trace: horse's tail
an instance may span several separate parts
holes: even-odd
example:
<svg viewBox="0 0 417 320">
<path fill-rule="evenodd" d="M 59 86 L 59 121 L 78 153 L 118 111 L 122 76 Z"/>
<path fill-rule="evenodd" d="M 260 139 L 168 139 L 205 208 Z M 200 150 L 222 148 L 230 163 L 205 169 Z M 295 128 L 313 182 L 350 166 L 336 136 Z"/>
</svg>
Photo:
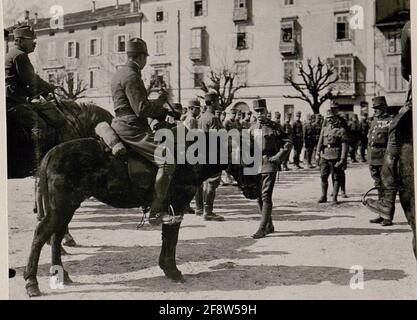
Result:
<svg viewBox="0 0 417 320">
<path fill-rule="evenodd" d="M 36 196 L 37 194 L 36 200 L 38 212 L 38 217 L 42 218 L 46 217 L 47 213 L 50 212 L 49 203 L 49 194 L 47 176 L 47 169 L 50 157 L 50 153 L 48 153 L 42 161 L 38 171 L 39 175 L 38 176 L 39 180 L 37 185 Z"/>
</svg>

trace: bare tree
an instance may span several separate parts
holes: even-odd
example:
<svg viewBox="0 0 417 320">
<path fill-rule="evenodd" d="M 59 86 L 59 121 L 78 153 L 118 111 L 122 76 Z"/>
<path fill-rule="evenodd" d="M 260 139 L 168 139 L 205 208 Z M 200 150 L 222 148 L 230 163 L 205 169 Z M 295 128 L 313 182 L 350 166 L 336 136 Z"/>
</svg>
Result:
<svg viewBox="0 0 417 320">
<path fill-rule="evenodd" d="M 311 59 L 307 59 L 307 67 L 305 67 L 303 63 L 298 63 L 297 68 L 303 83 L 297 83 L 292 75 L 287 76 L 286 79 L 296 91 L 298 91 L 301 95 L 284 95 L 285 98 L 298 99 L 305 101 L 310 105 L 314 113 L 317 114 L 320 112 L 320 108 L 324 102 L 331 99 L 341 93 L 339 92 L 335 92 L 335 84 L 340 80 L 336 69 L 332 63 L 323 63 L 320 58 L 317 58 L 317 65 L 313 64 Z"/>
<path fill-rule="evenodd" d="M 64 73 L 58 75 L 56 81 L 60 85 L 60 89 L 58 95 L 61 97 L 59 98 L 75 100 L 85 98 L 84 93 L 88 90 L 88 86 L 80 79 L 74 79 L 74 77 Z"/>
<path fill-rule="evenodd" d="M 242 84 L 236 85 L 237 77 L 236 67 L 235 65 L 232 67 L 224 67 L 218 71 L 211 69 L 209 77 L 211 83 L 208 84 L 201 80 L 201 88 L 206 94 L 209 90 L 213 90 L 218 93 L 220 107 L 223 111 L 233 102 L 236 92 L 246 86 Z"/>
</svg>

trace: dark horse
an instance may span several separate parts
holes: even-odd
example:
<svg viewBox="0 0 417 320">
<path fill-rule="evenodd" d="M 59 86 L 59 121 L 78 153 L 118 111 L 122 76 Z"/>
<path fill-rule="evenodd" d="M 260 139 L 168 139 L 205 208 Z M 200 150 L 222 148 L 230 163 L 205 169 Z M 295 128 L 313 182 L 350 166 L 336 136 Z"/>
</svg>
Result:
<svg viewBox="0 0 417 320">
<path fill-rule="evenodd" d="M 400 186 L 399 191 L 400 201 L 408 222 L 413 231 L 413 238 L 412 242 L 414 255 L 417 259 L 416 238 L 416 228 L 415 205 L 414 180 L 413 134 L 413 122 L 411 108 L 402 116 L 397 125 L 396 130 L 396 138 L 400 147 L 399 174 L 399 178 Z"/>
<path fill-rule="evenodd" d="M 142 166 L 139 176 L 139 181 L 135 183 L 131 181 L 126 162 L 118 159 L 105 151 L 103 145 L 96 139 L 80 139 L 61 144 L 51 150 L 42 161 L 39 173 L 39 186 L 40 200 L 38 205 L 42 207 L 46 215 L 36 228 L 28 262 L 24 273 L 27 293 L 31 297 L 40 295 L 37 279 L 37 272 L 40 253 L 46 241 L 51 238 L 52 266 L 62 266 L 60 244 L 69 223 L 82 202 L 92 196 L 104 203 L 117 208 L 136 208 L 142 206 L 149 206 L 152 201 L 153 188 L 156 170 L 151 164 L 144 160 L 139 162 Z M 244 164 L 192 165 L 177 165 L 171 186 L 171 199 L 170 203 L 176 216 L 182 216 L 187 209 L 197 190 L 202 182 L 225 169 L 233 175 L 246 197 L 254 200 L 260 196 L 260 179 L 258 175 L 249 176 L 244 175 Z M 167 277 L 174 281 L 181 281 L 183 277 L 176 265 L 176 249 L 181 221 L 174 224 L 162 226 L 162 246 L 159 258 L 159 265 Z M 64 282 L 71 282 L 68 273 L 64 270 Z"/>
</svg>

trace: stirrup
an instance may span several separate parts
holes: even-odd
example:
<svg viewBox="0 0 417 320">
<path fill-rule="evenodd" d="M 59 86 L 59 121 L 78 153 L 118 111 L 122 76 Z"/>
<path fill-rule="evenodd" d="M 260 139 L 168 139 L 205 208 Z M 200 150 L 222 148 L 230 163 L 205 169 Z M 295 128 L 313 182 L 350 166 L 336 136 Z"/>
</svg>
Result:
<svg viewBox="0 0 417 320">
<path fill-rule="evenodd" d="M 169 212 L 172 213 L 168 215 L 164 215 L 162 218 L 162 222 L 164 225 L 168 225 L 170 226 L 178 224 L 182 222 L 183 218 L 183 216 L 176 216 L 175 213 L 174 209 L 172 205 L 169 206 Z"/>
</svg>

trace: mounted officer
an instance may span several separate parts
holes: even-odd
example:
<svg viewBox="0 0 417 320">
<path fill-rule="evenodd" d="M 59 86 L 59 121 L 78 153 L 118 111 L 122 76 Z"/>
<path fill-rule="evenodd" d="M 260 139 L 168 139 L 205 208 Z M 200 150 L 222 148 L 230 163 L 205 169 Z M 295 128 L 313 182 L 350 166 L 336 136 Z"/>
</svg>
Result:
<svg viewBox="0 0 417 320">
<path fill-rule="evenodd" d="M 221 172 L 205 181 L 201 187 L 197 190 L 196 199 L 196 214 L 199 215 L 203 214 L 204 221 L 224 221 L 224 217 L 220 216 L 213 212 L 214 202 L 216 194 L 216 189 L 219 187 L 221 178 Z M 209 91 L 205 96 L 205 101 L 207 108 L 206 112 L 199 118 L 199 129 L 207 133 L 212 129 L 217 130 L 224 129 L 219 117 L 214 114 L 219 111 L 219 97 L 215 91 Z"/>
<path fill-rule="evenodd" d="M 157 100 L 148 100 L 148 96 L 141 75 L 141 71 L 146 65 L 148 54 L 146 42 L 139 38 L 133 38 L 127 44 L 127 50 L 128 62 L 126 66 L 118 70 L 111 80 L 111 90 L 114 103 L 115 117 L 112 123 L 113 128 L 124 143 L 144 158 L 158 167 L 154 188 L 154 195 L 149 217 L 149 223 L 155 225 L 161 224 L 162 222 L 167 223 L 171 220 L 168 212 L 170 183 L 175 169 L 175 164 L 168 164 L 162 159 L 157 158 L 154 153 L 158 146 L 154 139 L 154 135 L 148 123 L 147 118 L 160 119 L 165 119 L 168 113 L 169 108 L 164 106 L 168 101 L 168 95 L 164 90 Z M 166 149 L 167 154 L 172 151 Z"/>
<path fill-rule="evenodd" d="M 412 111 L 411 60 L 411 41 L 410 22 L 408 22 L 403 29 L 401 40 L 402 50 L 401 58 L 402 70 L 402 75 L 405 80 L 409 82 L 410 86 L 408 92 L 405 104 L 400 110 L 398 115 L 393 120 L 390 125 L 388 143 L 383 162 L 383 165 L 381 170 L 382 198 L 377 201 L 372 199 L 368 199 L 365 204 L 371 211 L 378 213 L 383 219 L 391 220 L 395 210 L 395 201 L 397 192 L 399 187 L 398 177 L 399 148 L 396 133 L 396 129 L 400 121 L 404 115 Z"/>
<path fill-rule="evenodd" d="M 369 143 L 368 147 L 369 153 L 368 159 L 371 175 L 374 180 L 375 185 L 378 189 L 378 198 L 380 201 L 383 197 L 383 191 L 381 183 L 381 172 L 385 151 L 387 147 L 389 128 L 392 118 L 387 112 L 387 105 L 385 97 L 382 96 L 373 98 L 373 107 L 375 111 L 374 115 L 374 119 L 370 127 L 368 139 Z M 386 219 L 379 217 L 370 221 L 372 223 L 380 223 L 384 226 L 388 226 L 392 225 L 392 219 Z"/>
<path fill-rule="evenodd" d="M 261 172 L 262 182 L 262 194 L 258 201 L 259 206 L 262 213 L 262 217 L 258 231 L 252 236 L 255 239 L 264 238 L 267 234 L 274 233 L 274 228 L 272 220 L 272 196 L 275 184 L 278 168 L 282 162 L 286 159 L 292 148 L 292 143 L 288 136 L 282 131 L 277 128 L 276 124 L 267 118 L 267 108 L 266 101 L 263 99 L 253 101 L 253 108 L 257 115 L 257 121 L 250 129 L 251 134 L 253 135 L 256 129 L 261 130 L 263 139 L 262 152 L 262 168 Z"/>
<path fill-rule="evenodd" d="M 347 152 L 348 148 L 347 144 L 348 140 L 347 133 L 341 119 L 337 114 L 337 105 L 333 105 L 327 112 L 326 120 L 323 126 L 316 151 L 321 154 L 316 156 L 320 160 L 321 178 L 322 195 L 318 202 L 323 203 L 327 203 L 328 179 L 331 174 L 333 184 L 333 197 L 332 202 L 336 205 L 339 190 L 341 183 L 341 178 L 343 173 L 343 169 L 347 162 Z"/>
<path fill-rule="evenodd" d="M 314 125 L 314 116 L 312 115 L 308 115 L 307 120 L 307 121 L 304 126 L 303 131 L 304 140 L 304 144 L 306 152 L 307 163 L 309 168 L 314 168 L 313 163 L 312 165 L 312 160 L 315 146 L 317 145 L 316 142 L 316 131 Z"/>
</svg>

